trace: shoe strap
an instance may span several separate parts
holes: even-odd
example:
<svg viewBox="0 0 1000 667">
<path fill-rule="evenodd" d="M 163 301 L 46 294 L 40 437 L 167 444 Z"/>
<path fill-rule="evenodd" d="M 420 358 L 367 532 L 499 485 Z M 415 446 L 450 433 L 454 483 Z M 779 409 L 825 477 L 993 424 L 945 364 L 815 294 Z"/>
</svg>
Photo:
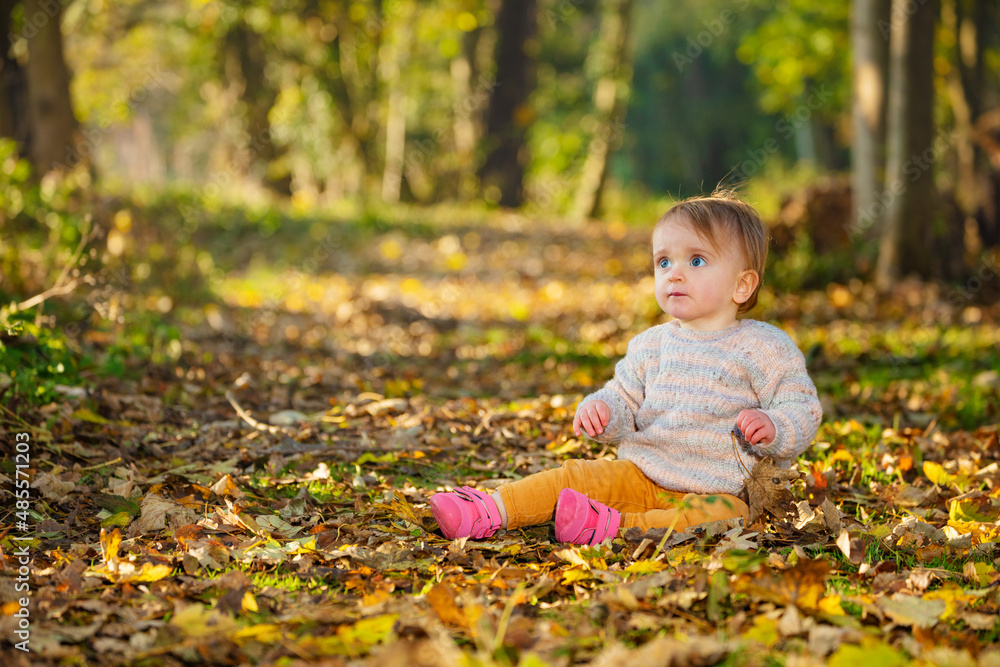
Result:
<svg viewBox="0 0 1000 667">
<path fill-rule="evenodd" d="M 613 528 L 613 524 L 620 523 L 615 519 L 620 517 L 620 513 L 605 505 L 588 498 L 589 505 L 597 514 L 596 526 L 592 530 L 591 538 L 587 543 L 591 546 L 597 546 L 603 542 L 616 531 L 617 533 L 617 527 Z"/>
<path fill-rule="evenodd" d="M 491 536 L 501 527 L 502 523 L 498 507 L 490 495 L 471 487 L 457 487 L 454 492 L 464 499 L 474 504 L 478 509 L 478 517 L 473 520 L 472 531 L 472 538 L 479 539 Z"/>
</svg>

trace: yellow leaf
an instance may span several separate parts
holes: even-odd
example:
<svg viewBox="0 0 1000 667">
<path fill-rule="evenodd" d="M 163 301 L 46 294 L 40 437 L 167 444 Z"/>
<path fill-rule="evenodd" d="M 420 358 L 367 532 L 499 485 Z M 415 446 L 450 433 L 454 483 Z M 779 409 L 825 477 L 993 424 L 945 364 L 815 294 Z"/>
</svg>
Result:
<svg viewBox="0 0 1000 667">
<path fill-rule="evenodd" d="M 105 562 L 110 562 L 116 559 L 121 541 L 121 537 L 120 532 L 117 528 L 108 534 L 103 527 L 100 534 L 100 540 L 102 555 Z"/>
<path fill-rule="evenodd" d="M 829 461 L 830 465 L 839 461 L 844 461 L 848 463 L 853 463 L 854 459 L 853 455 L 849 451 L 845 449 L 839 449 L 830 456 Z"/>
<path fill-rule="evenodd" d="M 820 611 L 831 616 L 842 616 L 846 615 L 841 605 L 841 597 L 838 595 L 831 595 L 821 598 L 817 605 Z"/>
<path fill-rule="evenodd" d="M 861 664 L 867 667 L 903 667 L 909 664 L 909 660 L 887 644 L 872 638 L 864 637 L 860 645 L 848 644 L 842 644 L 830 657 L 827 663 L 827 667 L 856 667 Z"/>
<path fill-rule="evenodd" d="M 966 562 L 963 573 L 972 584 L 981 587 L 989 586 L 996 579 L 998 575 L 997 571 L 992 564 L 980 562 L 970 562 Z"/>
<path fill-rule="evenodd" d="M 659 572 L 667 568 L 667 566 L 664 562 L 646 559 L 634 562 L 625 569 L 626 572 L 638 574 L 645 574 Z"/>
<path fill-rule="evenodd" d="M 113 422 L 96 414 L 90 410 L 85 408 L 80 408 L 73 413 L 72 417 L 86 422 L 98 424 L 111 424 Z"/>
<path fill-rule="evenodd" d="M 125 527 L 130 523 L 132 516 L 126 511 L 122 511 L 108 517 L 101 522 L 101 527 Z"/>
<path fill-rule="evenodd" d="M 286 549 L 287 553 L 291 555 L 306 553 L 314 553 L 317 549 L 316 536 L 311 536 L 288 544 L 291 548 L 294 544 L 294 548 Z"/>
<path fill-rule="evenodd" d="M 949 504 L 949 518 L 953 521 L 969 522 L 994 523 L 998 518 L 997 513 L 990 505 L 988 501 L 984 503 L 977 503 L 976 500 L 970 500 L 962 501 L 952 500 Z"/>
<path fill-rule="evenodd" d="M 276 643 L 284 639 L 284 633 L 279 626 L 272 624 L 259 624 L 239 629 L 230 635 L 230 639 L 239 645 L 252 641 L 264 644 L 271 644 Z"/>
<path fill-rule="evenodd" d="M 955 481 L 956 477 L 947 473 L 940 464 L 930 461 L 925 461 L 923 465 L 923 471 L 926 477 L 933 483 L 942 486 L 947 486 L 951 484 Z"/>
<path fill-rule="evenodd" d="M 929 601 L 938 600 L 943 600 L 946 604 L 946 608 L 944 612 L 941 616 L 942 621 L 950 618 L 958 609 L 960 603 L 968 603 L 976 599 L 975 597 L 966 593 L 961 587 L 951 582 L 947 582 L 940 589 L 928 592 L 923 595 L 922 599 Z"/>
<path fill-rule="evenodd" d="M 564 570 L 562 582 L 565 584 L 569 584 L 587 580 L 593 579 L 593 575 L 588 570 L 576 568 L 572 568 L 565 571 Z"/>
<path fill-rule="evenodd" d="M 125 582 L 146 583 L 158 581 L 170 575 L 173 569 L 169 566 L 164 564 L 154 564 L 149 562 L 145 562 L 138 571 L 133 571 L 133 573 L 120 573 L 119 582 Z"/>
<path fill-rule="evenodd" d="M 256 612 L 260 610 L 253 594 L 249 589 L 244 594 L 241 603 L 241 607 L 243 611 L 249 611 Z"/>
<path fill-rule="evenodd" d="M 370 594 L 365 594 L 363 597 L 362 604 L 367 607 L 376 605 L 388 601 L 391 597 L 391 593 L 383 589 L 379 589 Z"/>
<path fill-rule="evenodd" d="M 777 621 L 763 616 L 757 616 L 754 620 L 754 626 L 742 635 L 748 640 L 762 644 L 766 647 L 770 647 L 778 641 L 779 637 L 778 626 Z"/>
<path fill-rule="evenodd" d="M 171 625 L 179 629 L 185 636 L 197 638 L 212 636 L 226 635 L 237 630 L 237 625 L 234 619 L 214 609 L 210 609 L 200 603 L 194 603 L 177 612 L 170 621 Z"/>
<path fill-rule="evenodd" d="M 355 624 L 338 628 L 336 636 L 320 637 L 308 637 L 302 642 L 302 646 L 321 654 L 332 655 L 348 655 L 355 656 L 367 651 L 372 645 L 383 642 L 390 638 L 392 629 L 398 618 L 398 614 L 388 614 L 360 620 Z"/>
</svg>

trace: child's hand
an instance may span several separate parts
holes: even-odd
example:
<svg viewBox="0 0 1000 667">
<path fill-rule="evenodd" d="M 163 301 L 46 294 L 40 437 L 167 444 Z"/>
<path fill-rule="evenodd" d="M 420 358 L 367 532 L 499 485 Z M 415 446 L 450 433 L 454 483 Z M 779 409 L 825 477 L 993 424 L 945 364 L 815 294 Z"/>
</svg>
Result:
<svg viewBox="0 0 1000 667">
<path fill-rule="evenodd" d="M 768 444 L 773 441 L 776 434 L 776 430 L 774 425 L 770 418 L 761 410 L 753 409 L 744 409 L 739 414 L 736 421 L 746 440 L 754 445 L 761 444 Z"/>
<path fill-rule="evenodd" d="M 589 402 L 581 409 L 577 411 L 573 424 L 574 433 L 578 436 L 581 434 L 581 428 L 586 432 L 588 436 L 592 437 L 603 433 L 610 420 L 610 407 L 603 401 L 598 399 Z"/>
</svg>

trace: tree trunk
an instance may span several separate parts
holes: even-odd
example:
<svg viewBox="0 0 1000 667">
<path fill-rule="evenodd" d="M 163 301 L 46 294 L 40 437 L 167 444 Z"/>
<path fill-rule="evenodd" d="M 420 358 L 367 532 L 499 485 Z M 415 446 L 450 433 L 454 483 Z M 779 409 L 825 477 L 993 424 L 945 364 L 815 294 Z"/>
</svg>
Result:
<svg viewBox="0 0 1000 667">
<path fill-rule="evenodd" d="M 487 156 L 479 171 L 480 185 L 486 197 L 506 207 L 519 207 L 524 201 L 524 172 L 528 162 L 528 153 L 526 145 L 526 130 L 532 119 L 533 113 L 529 105 L 529 99 L 535 85 L 534 58 L 527 51 L 532 48 L 537 26 L 537 13 L 536 0 L 502 0 L 496 22 L 497 40 L 495 53 L 496 69 L 496 83 L 491 92 L 487 115 L 485 143 Z"/>
<path fill-rule="evenodd" d="M 78 127 L 72 108 L 69 85 L 70 79 L 63 52 L 61 25 L 62 9 L 60 3 L 35 0 L 24 0 L 25 27 L 22 34 L 26 37 L 28 46 L 28 62 L 26 67 L 28 95 L 28 105 L 31 121 L 30 157 L 39 177 L 54 169 L 71 167 L 80 160 L 72 144 Z"/>
<path fill-rule="evenodd" d="M 489 90 L 478 85 L 474 88 L 473 82 L 476 75 L 476 51 L 482 29 L 477 28 L 463 35 L 462 51 L 451 61 L 450 70 L 454 93 L 453 116 L 453 131 L 457 177 L 454 184 L 455 194 L 458 198 L 464 200 L 474 196 L 475 186 L 474 164 L 475 160 L 475 149 L 478 136 L 477 127 L 478 113 Z"/>
<path fill-rule="evenodd" d="M 879 32 L 879 24 L 888 20 L 890 0 L 854 0 L 851 26 L 853 95 L 852 106 L 852 167 L 851 178 L 854 214 L 852 236 L 862 236 L 870 229 L 876 217 L 877 197 L 880 187 L 879 172 L 884 159 L 884 132 L 886 68 L 888 55 L 887 42 Z"/>
<path fill-rule="evenodd" d="M 876 268 L 876 287 L 887 292 L 904 271 L 913 271 L 925 276 L 929 273 L 930 255 L 930 232 L 935 195 L 933 178 L 935 155 L 932 147 L 934 130 L 932 113 L 933 93 L 933 32 L 938 6 L 936 0 L 929 0 L 914 7 L 910 0 L 892 0 L 890 52 L 887 123 L 887 153 L 886 186 L 883 198 L 887 203 Z"/>
<path fill-rule="evenodd" d="M 399 3 L 397 7 L 400 14 L 394 18 L 390 38 L 384 41 L 381 56 L 383 85 L 389 90 L 385 126 L 385 154 L 382 185 L 382 199 L 388 203 L 399 202 L 403 178 L 406 141 L 406 84 L 408 77 L 404 75 L 406 62 L 411 56 L 416 7 L 413 3 Z"/>
<path fill-rule="evenodd" d="M 227 68 L 234 70 L 229 77 L 242 80 L 241 101 L 244 107 L 246 130 L 250 140 L 248 168 L 258 163 L 264 170 L 262 181 L 268 188 L 281 195 L 288 197 L 291 193 L 291 176 L 288 168 L 280 161 L 286 150 L 277 147 L 273 139 L 269 116 L 278 94 L 267 82 L 264 74 L 268 56 L 260 36 L 241 19 L 233 27 L 228 36 L 227 45 L 229 56 Z"/>
<path fill-rule="evenodd" d="M 909 142 L 911 148 L 906 157 L 907 162 L 904 166 L 909 177 L 909 197 L 905 217 L 906 224 L 901 235 L 900 264 L 901 274 L 914 273 L 926 279 L 933 275 L 935 248 L 939 245 L 934 237 L 933 224 L 939 212 L 939 197 L 935 181 L 935 167 L 943 152 L 944 138 L 936 141 L 936 129 L 934 121 L 934 35 L 940 7 L 939 0 L 925 0 L 912 16 L 911 49 L 908 63 L 911 95 L 908 105 L 911 118 Z M 906 2 L 907 9 L 913 4 Z"/>
<path fill-rule="evenodd" d="M 10 53 L 11 44 L 7 37 L 12 31 L 12 12 L 18 2 L 14 0 L 0 0 L 0 40 L 3 40 L 0 49 L 0 137 L 15 140 L 19 145 L 19 152 L 23 155 L 29 154 L 29 143 L 30 136 L 27 85 L 24 69 Z"/>
<path fill-rule="evenodd" d="M 587 157 L 582 169 L 581 181 L 576 193 L 572 217 L 579 220 L 596 216 L 606 178 L 608 161 L 611 152 L 621 142 L 624 115 L 632 80 L 631 56 L 629 42 L 633 0 L 605 0 L 602 11 L 601 30 L 595 53 L 596 68 L 600 76 L 593 96 L 598 125 L 589 145 Z"/>
</svg>

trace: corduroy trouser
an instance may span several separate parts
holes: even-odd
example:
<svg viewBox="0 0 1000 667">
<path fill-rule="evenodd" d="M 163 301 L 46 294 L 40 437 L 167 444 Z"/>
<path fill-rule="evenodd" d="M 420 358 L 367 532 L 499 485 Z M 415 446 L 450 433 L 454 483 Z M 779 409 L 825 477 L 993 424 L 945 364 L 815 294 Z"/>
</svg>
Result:
<svg viewBox="0 0 1000 667">
<path fill-rule="evenodd" d="M 748 522 L 748 506 L 739 497 L 723 493 L 709 494 L 686 493 L 664 489 L 644 475 L 633 462 L 621 460 L 568 460 L 560 467 L 534 474 L 517 481 L 500 486 L 497 490 L 505 505 L 508 529 L 543 523 L 552 520 L 559 493 L 564 488 L 571 488 L 622 513 L 621 529 L 637 527 L 643 530 L 672 527 L 679 532 L 693 525 L 741 516 Z"/>
</svg>

